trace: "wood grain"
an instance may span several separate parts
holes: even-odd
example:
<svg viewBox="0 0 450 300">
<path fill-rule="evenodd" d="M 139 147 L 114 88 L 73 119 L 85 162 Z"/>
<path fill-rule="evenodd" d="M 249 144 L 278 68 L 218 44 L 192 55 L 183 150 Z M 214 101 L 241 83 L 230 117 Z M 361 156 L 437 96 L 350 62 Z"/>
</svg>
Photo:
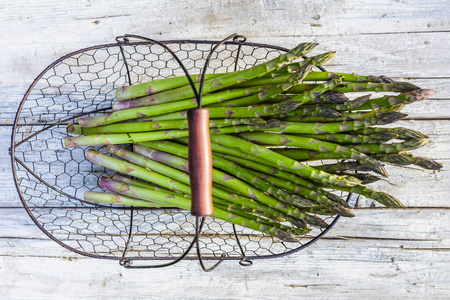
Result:
<svg viewBox="0 0 450 300">
<path fill-rule="evenodd" d="M 151 297 L 166 298 L 211 299 L 209 292 L 214 291 L 214 299 L 244 298 L 249 299 L 268 299 L 274 296 L 293 299 L 299 294 L 324 298 L 331 293 L 338 298 L 357 298 L 363 290 L 365 298 L 393 297 L 400 298 L 408 296 L 437 298 L 450 292 L 448 283 L 450 262 L 446 258 L 450 249 L 449 210 L 421 209 L 406 211 L 358 211 L 354 219 L 340 221 L 327 237 L 299 253 L 279 259 L 255 261 L 251 268 L 241 268 L 236 261 L 227 261 L 211 275 L 201 271 L 196 261 L 186 261 L 172 267 L 159 270 L 126 270 L 113 261 L 91 259 L 74 254 L 62 248 L 32 228 L 25 230 L 31 221 L 18 210 L 2 210 L 0 228 L 6 238 L 0 238 L 0 274 L 3 279 L 0 283 L 0 290 L 8 297 L 26 297 L 28 289 L 32 288 L 34 298 L 57 299 L 63 292 L 66 297 L 107 298 L 118 299 L 131 290 L 135 299 Z M 193 275 L 196 279 L 196 289 L 191 289 Z M 14 229 L 9 223 L 14 220 L 19 225 Z M 30 266 L 45 265 L 45 268 L 30 269 Z M 56 286 L 47 291 L 49 280 Z M 22 281 L 23 277 L 30 278 L 29 282 Z M 17 219 L 10 216 L 23 216 Z"/>
<path fill-rule="evenodd" d="M 0 34 L 2 41 L 0 52 L 0 138 L 0 194 L 0 299 L 272 299 L 276 298 L 293 299 L 304 297 L 356 299 L 411 299 L 446 299 L 450 293 L 450 262 L 449 201 L 450 183 L 448 167 L 450 163 L 450 38 L 450 7 L 447 0 L 422 1 L 418 0 L 310 1 L 269 0 L 244 2 L 223 0 L 212 2 L 185 0 L 119 1 L 115 0 L 47 1 L 7 0 L 0 3 Z M 320 42 L 315 52 L 336 50 L 336 56 L 326 65 L 327 69 L 377 75 L 382 74 L 440 91 L 430 99 L 404 108 L 410 118 L 397 123 L 423 132 L 432 138 L 432 143 L 413 153 L 436 158 L 445 165 L 440 173 L 387 166 L 393 185 L 380 181 L 372 187 L 391 193 L 413 208 L 398 210 L 376 208 L 355 210 L 356 218 L 342 220 L 320 241 L 303 251 L 283 258 L 258 261 L 250 268 L 243 268 L 235 262 L 226 262 L 212 273 L 203 273 L 196 261 L 186 261 L 169 268 L 154 270 L 125 270 L 115 262 L 82 257 L 62 248 L 42 233 L 32 222 L 22 207 L 12 179 L 10 158 L 8 153 L 11 125 L 20 101 L 35 77 L 48 65 L 63 55 L 83 47 L 114 42 L 114 38 L 125 33 L 139 34 L 158 39 L 220 39 L 234 32 L 246 35 L 249 41 L 292 47 L 303 41 Z M 360 206 L 371 206 L 372 201 L 361 199 Z"/>
</svg>

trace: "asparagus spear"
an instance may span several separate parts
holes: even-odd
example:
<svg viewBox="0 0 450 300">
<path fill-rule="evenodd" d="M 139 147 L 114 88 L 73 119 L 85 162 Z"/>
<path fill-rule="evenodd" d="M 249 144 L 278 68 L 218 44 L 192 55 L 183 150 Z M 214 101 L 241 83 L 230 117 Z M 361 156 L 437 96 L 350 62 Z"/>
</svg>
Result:
<svg viewBox="0 0 450 300">
<path fill-rule="evenodd" d="M 79 135 L 83 134 L 86 135 L 93 135 L 111 133 L 128 133 L 173 129 L 188 129 L 188 124 L 187 120 L 170 120 L 168 121 L 155 121 L 126 123 L 126 124 L 121 123 L 95 127 L 87 127 L 85 128 L 75 124 L 68 124 L 67 129 L 68 133 Z M 246 124 L 244 125 L 258 125 L 267 124 L 267 122 L 260 118 L 243 118 L 241 119 L 210 119 L 209 124 L 210 128 L 223 127 Z"/>
<path fill-rule="evenodd" d="M 110 113 L 106 113 L 99 116 L 89 117 L 79 117 L 78 120 L 79 124 L 83 127 L 93 127 L 115 123 L 130 120 L 144 118 L 148 121 L 156 121 L 180 119 L 186 118 L 186 109 L 197 108 L 197 100 L 196 98 L 167 103 L 163 103 L 146 107 L 139 107 L 121 110 Z M 206 106 L 206 105 L 223 101 L 223 98 L 214 96 L 215 97 L 204 97 L 202 100 L 202 105 Z M 182 117 L 174 118 L 165 118 L 162 116 L 159 119 L 154 116 L 158 116 L 167 114 L 177 112 Z M 235 92 L 244 95 L 255 92 L 251 89 L 243 89 Z M 236 93 L 233 91 L 228 91 L 225 93 Z"/>
<path fill-rule="evenodd" d="M 403 92 L 414 91 L 420 88 L 410 83 L 404 82 L 375 83 L 373 82 L 361 82 L 357 83 L 351 82 L 344 82 L 339 86 L 333 88 L 333 91 L 345 93 L 354 92 Z M 317 85 L 313 84 L 305 84 L 303 85 L 297 85 L 289 90 L 290 93 L 300 93 L 313 88 Z"/>
<path fill-rule="evenodd" d="M 142 200 L 129 197 L 122 195 L 113 194 L 109 193 L 85 191 L 84 194 L 84 200 L 92 202 L 103 203 L 118 204 L 130 206 L 146 207 L 153 208 L 159 208 L 159 205 L 154 203 L 153 201 Z"/>
<path fill-rule="evenodd" d="M 277 80 L 275 84 L 275 82 L 262 92 L 258 93 L 257 95 L 253 95 L 246 97 L 232 100 L 224 102 L 219 106 L 230 106 L 228 107 L 245 106 L 254 105 L 259 103 L 268 101 L 277 95 L 287 91 L 296 84 L 300 84 L 303 80 L 308 74 L 311 70 L 313 66 L 319 66 L 323 64 L 329 60 L 334 56 L 335 52 L 328 52 L 323 54 L 322 54 L 306 59 L 299 68 L 297 68 L 295 74 L 288 74 L 282 82 Z M 217 107 L 218 105 L 214 105 Z M 257 86 L 258 84 L 254 85 Z"/>
<path fill-rule="evenodd" d="M 339 111 L 350 111 L 356 108 L 361 107 L 369 101 L 372 95 L 368 94 L 370 95 L 364 95 L 354 99 L 355 100 L 340 103 L 336 104 L 328 104 L 328 108 L 329 107 L 333 108 Z"/>
<path fill-rule="evenodd" d="M 202 103 L 210 103 L 223 102 L 228 100 L 247 96 L 260 93 L 266 90 L 266 88 L 260 88 L 250 87 L 252 88 L 238 89 L 226 90 L 210 94 L 204 95 L 202 99 Z M 164 100 L 164 98 L 159 100 L 154 99 L 155 95 L 134 99 L 120 102 L 113 105 L 113 111 L 117 111 L 121 110 L 141 107 L 148 106 L 153 106 L 157 104 L 167 103 Z M 193 97 L 191 101 L 197 101 Z"/>
<path fill-rule="evenodd" d="M 383 144 L 379 145 L 373 144 L 356 145 L 355 149 L 370 156 L 382 161 L 385 161 L 400 165 L 404 165 L 412 163 L 426 168 L 435 169 L 439 169 L 439 164 L 431 160 L 424 158 L 420 158 L 414 162 L 405 157 L 396 155 L 401 151 L 415 149 L 422 146 L 428 142 L 429 138 L 422 138 L 416 139 L 409 140 L 403 143 L 389 144 Z M 312 150 L 308 150 L 295 148 L 289 149 L 272 149 L 276 152 L 296 160 L 301 161 L 319 160 L 328 159 L 340 159 L 344 158 L 343 154 L 336 152 L 325 153 Z M 385 156 L 389 153 L 393 155 Z"/>
<path fill-rule="evenodd" d="M 410 139 L 400 143 L 382 144 L 362 144 L 353 146 L 354 149 L 363 153 L 394 153 L 400 151 L 407 151 L 416 149 L 423 146 L 429 142 L 430 138 L 419 138 L 415 139 Z"/>
<path fill-rule="evenodd" d="M 281 113 L 286 113 L 293 110 L 317 96 L 329 90 L 340 83 L 339 78 L 330 82 L 327 82 L 288 100 L 270 105 L 257 105 L 245 107 L 209 107 L 210 114 L 210 118 L 222 118 L 226 117 L 229 118 L 256 117 L 269 116 Z M 152 118 L 154 121 L 183 119 L 187 118 L 185 111 L 181 112 L 176 112 Z M 213 103 L 219 102 L 217 101 Z"/>
<path fill-rule="evenodd" d="M 364 126 L 380 125 L 384 125 L 395 122 L 400 119 L 405 117 L 408 115 L 395 111 L 385 111 L 380 109 L 375 111 L 363 112 L 365 111 L 348 113 L 344 112 L 340 112 L 341 116 L 340 117 L 312 116 L 308 115 L 304 116 L 290 116 L 282 119 L 283 121 L 290 122 L 315 123 L 327 123 L 346 122 L 351 121 L 362 120 L 367 121 L 373 118 L 382 120 L 385 120 L 382 122 L 370 125 L 368 124 Z"/>
<path fill-rule="evenodd" d="M 438 91 L 427 89 L 415 89 L 417 90 L 403 92 L 402 94 L 394 96 L 384 96 L 380 98 L 372 99 L 368 100 L 367 102 L 363 104 L 358 107 L 353 107 L 353 109 L 361 110 L 370 109 L 378 109 L 392 106 L 400 104 L 409 104 L 414 102 L 423 100 L 435 94 Z M 339 107 L 335 107 L 336 109 L 341 110 Z M 340 104 L 336 105 L 339 106 Z"/>
<path fill-rule="evenodd" d="M 356 150 L 357 146 L 351 149 L 342 145 L 323 141 L 312 138 L 307 138 L 299 136 L 281 134 L 260 132 L 254 133 L 241 133 L 237 136 L 257 144 L 261 144 L 281 146 L 293 146 L 316 151 L 328 153 L 332 152 L 341 154 L 345 158 L 354 159 L 359 161 L 364 165 L 368 167 L 375 172 L 379 174 L 387 177 L 387 174 L 384 168 L 380 165 L 378 161 Z"/>
<path fill-rule="evenodd" d="M 272 148 L 273 151 L 298 161 L 312 161 L 328 159 L 342 159 L 345 157 L 341 153 L 333 152 L 321 152 L 313 150 L 302 149 L 296 148 Z"/>
<path fill-rule="evenodd" d="M 422 133 L 408 128 L 400 127 L 393 128 L 381 127 L 366 127 L 353 131 L 348 131 L 348 133 L 352 134 L 356 134 L 369 135 L 378 133 L 382 134 L 387 133 L 395 134 L 397 139 L 405 140 L 412 139 L 424 138 L 428 138 L 429 137 Z"/>
<path fill-rule="evenodd" d="M 439 170 L 442 168 L 442 164 L 434 160 L 414 155 L 408 152 L 404 151 L 400 151 L 395 153 L 379 153 L 371 154 L 371 156 L 381 161 L 387 162 L 396 165 L 404 166 L 405 165 L 410 165 L 412 164 L 421 167 L 425 169 L 434 170 Z"/>
<path fill-rule="evenodd" d="M 277 177 L 255 171 L 251 171 L 256 175 L 263 180 L 269 181 L 278 187 L 283 188 L 293 193 L 297 193 L 305 196 L 314 201 L 310 206 L 322 205 L 329 213 L 334 214 L 338 214 L 342 216 L 349 217 L 353 217 L 354 215 L 348 208 L 340 203 L 335 202 L 323 194 L 316 192 L 305 187 L 301 187 L 294 183 L 285 179 L 277 178 Z"/>
<path fill-rule="evenodd" d="M 228 161 L 234 162 L 238 165 L 258 171 L 262 173 L 273 175 L 278 177 L 286 181 L 292 181 L 296 187 L 295 189 L 295 193 L 310 199 L 314 199 L 317 197 L 317 193 L 323 195 L 329 196 L 326 192 L 316 187 L 316 185 L 291 173 L 269 166 L 265 164 L 252 161 L 242 158 L 221 153 L 215 151 L 229 152 L 223 149 L 225 147 L 212 143 L 211 145 L 215 157 L 220 157 Z M 147 147 L 174 154 L 174 155 L 178 155 L 184 151 L 180 145 L 173 142 L 165 141 L 154 141 L 150 142 L 146 142 L 141 144 Z M 332 197 L 332 201 L 337 201 L 345 207 L 348 207 L 347 203 L 337 200 L 336 197 Z M 235 153 L 231 153 L 246 157 L 244 154 L 238 151 Z M 299 187 L 299 185 L 304 186 L 308 190 Z M 185 143 L 188 140 L 182 139 Z"/>
<path fill-rule="evenodd" d="M 378 177 L 374 175 L 366 173 L 354 173 L 342 172 L 339 174 L 346 174 L 351 175 L 361 180 L 363 182 L 360 184 L 364 185 L 368 185 L 367 184 L 373 183 L 381 179 L 381 178 Z"/>
<path fill-rule="evenodd" d="M 368 76 L 345 73 L 321 72 L 310 72 L 304 79 L 304 81 L 327 81 L 339 77 L 343 77 L 344 81 L 349 82 L 364 83 L 368 82 L 372 83 L 388 83 L 392 81 L 387 81 L 382 78 L 378 76 Z M 289 65 L 280 69 L 279 72 L 271 72 L 268 76 L 264 76 L 261 78 L 256 78 L 243 83 L 237 84 L 238 87 L 258 86 L 262 86 L 281 83 L 281 82 L 285 82 L 290 75 L 289 73 L 296 72 L 304 65 L 304 62 L 299 65 Z"/>
<path fill-rule="evenodd" d="M 247 193 L 255 194 L 255 189 L 251 188 L 251 185 L 277 199 L 297 207 L 303 204 L 308 200 L 303 197 L 300 197 L 294 194 L 290 194 L 274 186 L 267 181 L 261 180 L 250 171 L 235 164 L 214 155 L 213 166 L 215 168 L 220 169 L 242 180 L 248 184 L 245 189 L 240 188 L 243 184 L 238 181 L 236 183 L 232 182 L 227 179 L 226 186 L 233 188 L 241 193 L 245 196 L 252 198 L 254 198 Z M 139 145 L 135 145 L 134 150 L 135 152 L 151 159 L 170 166 L 179 170 L 183 170 L 188 171 L 188 163 L 187 161 L 188 151 L 187 147 L 180 145 L 178 147 L 177 156 L 172 155 L 164 152 Z M 218 174 L 214 180 L 219 183 L 223 178 L 227 178 L 226 174 L 224 174 L 213 168 L 213 179 L 215 174 Z"/>
<path fill-rule="evenodd" d="M 322 117 L 335 119 L 340 118 L 343 116 L 340 112 L 333 108 L 321 105 L 312 105 L 314 106 L 309 106 L 301 107 L 286 113 L 283 113 L 273 116 L 275 118 L 283 119 L 285 118 L 299 116 L 305 117 L 307 116 Z"/>
<path fill-rule="evenodd" d="M 282 155 L 263 147 L 237 137 L 213 134 L 210 136 L 211 142 L 220 144 L 230 148 L 238 149 L 246 153 L 265 160 L 273 166 L 283 169 L 319 182 L 329 182 L 337 185 L 352 186 L 358 184 L 359 180 L 346 176 L 342 177 L 328 174 L 324 172 L 315 170 L 315 169 Z"/>
<path fill-rule="evenodd" d="M 355 161 L 339 161 L 341 162 L 327 164 L 319 165 L 317 165 L 313 166 L 317 169 L 325 171 L 329 173 L 334 173 L 332 174 L 348 171 L 353 171 L 351 172 L 359 171 L 366 172 L 371 170 L 359 162 Z"/>
<path fill-rule="evenodd" d="M 213 169 L 212 173 L 214 181 L 221 184 L 238 191 L 242 193 L 248 197 L 275 208 L 302 220 L 305 223 L 321 227 L 325 227 L 328 225 L 320 219 L 307 215 L 303 214 L 295 207 L 301 199 L 287 196 L 281 198 L 285 203 L 280 202 L 271 196 L 266 194 L 246 183 L 228 174 L 215 169 Z M 188 170 L 187 160 L 173 155 L 150 151 L 144 147 L 137 145 L 134 150 L 150 159 L 146 159 L 142 156 L 139 158 L 132 159 L 136 163 L 138 159 L 141 164 L 153 164 L 154 160 L 159 161 L 173 168 L 180 170 Z M 121 157 L 130 159 L 134 156 L 141 156 L 139 155 L 134 155 L 124 150 L 119 150 L 122 152 Z M 188 153 L 183 153 L 186 158 Z M 184 152 L 183 150 L 179 152 Z"/>
<path fill-rule="evenodd" d="M 203 86 L 203 93 L 207 93 L 234 85 L 255 78 L 272 71 L 281 68 L 286 65 L 291 61 L 301 57 L 309 53 L 318 44 L 312 43 L 302 43 L 292 49 L 288 52 L 281 55 L 269 61 L 244 70 L 231 73 L 227 73 L 221 76 L 205 80 Z M 170 102 L 194 97 L 194 93 L 190 85 L 180 87 L 155 94 L 151 96 L 156 102 Z M 145 92 L 146 89 L 138 85 L 127 87 L 124 91 L 119 89 L 117 97 L 122 99 L 127 98 L 129 99 L 139 97 L 134 93 L 134 89 Z M 196 83 L 195 86 L 198 91 L 199 88 L 199 83 Z M 122 96 L 125 92 L 126 96 Z"/>
<path fill-rule="evenodd" d="M 208 108 L 217 107 L 233 107 L 251 105 L 256 104 L 263 101 L 265 105 L 271 103 L 271 104 L 280 102 L 288 100 L 292 98 L 292 96 L 284 94 L 276 95 L 272 95 L 268 96 L 263 92 L 271 88 L 269 87 L 261 88 L 264 91 L 256 95 L 252 95 L 248 97 L 244 97 L 223 102 L 211 104 L 207 105 Z M 258 95 L 262 93 L 261 97 Z M 253 98 L 259 98 L 256 100 Z"/>
<path fill-rule="evenodd" d="M 145 141 L 168 139 L 172 139 L 180 137 L 185 137 L 189 135 L 189 130 L 160 130 L 160 131 L 120 133 L 114 134 L 100 134 L 65 138 L 65 147 L 67 148 L 84 146 L 107 145 L 118 144 L 135 143 Z M 267 128 L 267 126 L 261 125 L 242 125 L 238 126 L 234 126 L 210 129 L 210 132 L 216 134 L 237 133 L 237 132 L 258 130 L 260 128 Z M 122 125 L 126 127 L 127 123 Z"/>
<path fill-rule="evenodd" d="M 86 158 L 90 161 L 104 167 L 153 183 L 170 190 L 183 193 L 189 195 L 190 193 L 190 187 L 187 185 L 171 178 L 154 172 L 134 164 L 115 158 L 108 156 L 90 148 L 86 153 Z M 265 206 L 254 202 L 250 199 L 237 196 L 233 194 L 225 193 L 219 189 L 214 189 L 214 193 L 220 198 L 235 203 L 244 205 L 273 213 L 278 217 L 283 217 L 293 223 L 299 225 L 304 224 L 296 221 L 296 210 L 290 210 L 283 205 L 278 205 L 284 208 L 279 211 L 276 209 L 267 210 Z M 180 178 L 183 176 L 189 177 L 183 174 L 179 174 Z M 171 170 L 172 174 L 176 174 L 175 170 Z M 300 216 L 304 216 L 303 215 L 300 211 Z"/>
<path fill-rule="evenodd" d="M 347 102 L 351 102 L 350 101 L 344 93 L 333 91 L 328 91 L 316 97 L 310 101 L 310 105 L 319 104 L 339 104 Z M 282 94 L 265 101 L 267 103 L 276 103 L 288 100 L 294 97 L 296 95 L 294 94 Z M 211 105 L 212 106 L 221 107 L 219 106 L 224 106 L 224 104 L 231 102 L 229 101 L 223 103 Z"/>
<path fill-rule="evenodd" d="M 156 191 L 137 186 L 129 185 L 125 183 L 112 180 L 104 180 L 100 182 L 100 187 L 101 187 L 110 191 L 141 200 L 146 200 L 160 205 L 161 206 L 175 206 L 185 210 L 190 210 L 191 203 L 190 199 L 174 195 Z M 251 219 L 245 218 L 241 216 L 216 207 L 212 216 L 215 218 L 227 221 L 231 223 L 245 227 L 280 238 L 280 239 L 292 242 L 296 241 L 295 237 L 291 234 L 276 227 L 267 227 L 268 223 L 261 223 Z M 105 200 L 104 202 L 109 203 L 110 198 L 106 199 L 98 199 L 97 201 Z M 138 205 L 142 206 L 143 201 L 140 201 Z M 133 203 L 125 203 L 128 205 L 133 205 Z"/>
<path fill-rule="evenodd" d="M 278 131 L 286 133 L 311 134 L 319 134 L 334 133 L 345 132 L 360 129 L 369 126 L 380 125 L 384 125 L 395 122 L 407 115 L 404 114 L 393 112 L 377 112 L 376 114 L 372 114 L 370 118 L 345 122 L 317 123 L 311 123 L 293 122 L 282 120 L 282 123 L 278 126 L 271 129 L 273 131 Z"/>
<path fill-rule="evenodd" d="M 157 191 L 164 192 L 168 194 L 172 194 L 184 197 L 189 197 L 189 195 L 185 194 L 175 191 L 169 190 L 153 184 L 144 181 L 138 180 L 123 176 L 121 174 L 117 173 L 109 177 L 104 176 L 101 178 L 107 179 L 111 179 L 129 184 L 129 185 L 138 186 Z M 215 197 L 214 196 L 214 200 L 222 200 L 222 199 Z"/>
<path fill-rule="evenodd" d="M 349 192 L 361 195 L 371 199 L 373 199 L 387 207 L 404 207 L 404 206 L 399 200 L 392 196 L 386 193 L 378 191 L 376 191 L 365 186 L 359 185 L 351 187 L 334 187 L 333 185 L 333 188 L 340 190 Z"/>
<path fill-rule="evenodd" d="M 178 77 L 173 77 L 150 81 L 142 83 L 129 86 L 124 86 L 116 90 L 116 98 L 118 101 L 122 101 L 154 94 L 161 92 L 188 85 L 189 83 L 188 79 L 184 76 L 176 76 Z M 217 74 L 205 74 L 205 80 L 207 80 L 222 76 L 225 74 L 219 73 Z M 200 82 L 201 74 L 197 74 L 190 76 L 193 82 L 196 83 Z"/>
<path fill-rule="evenodd" d="M 309 138 L 313 138 L 319 140 L 327 141 L 340 144 L 362 144 L 364 143 L 369 144 L 373 143 L 377 144 L 386 142 L 398 137 L 396 133 L 390 132 L 386 132 L 382 133 L 375 133 L 368 135 L 359 135 L 344 133 L 338 134 L 340 133 L 319 134 L 313 135 L 309 135 L 301 134 L 302 137 Z"/>
<path fill-rule="evenodd" d="M 233 155 L 217 152 L 213 152 L 214 156 L 219 156 L 223 158 L 233 162 L 244 167 L 246 167 L 267 175 L 272 175 L 281 179 L 287 182 L 287 183 L 292 182 L 295 186 L 295 193 L 306 197 L 314 199 L 316 196 L 320 195 L 324 196 L 330 200 L 342 205 L 344 207 L 349 207 L 347 203 L 340 198 L 331 193 L 327 192 L 320 188 L 314 183 L 305 179 L 299 177 L 291 173 L 266 165 L 266 164 L 254 161 L 241 157 Z M 225 152 L 222 146 L 213 143 L 212 146 L 213 151 L 220 151 Z M 322 200 L 326 202 L 328 200 Z"/>
</svg>

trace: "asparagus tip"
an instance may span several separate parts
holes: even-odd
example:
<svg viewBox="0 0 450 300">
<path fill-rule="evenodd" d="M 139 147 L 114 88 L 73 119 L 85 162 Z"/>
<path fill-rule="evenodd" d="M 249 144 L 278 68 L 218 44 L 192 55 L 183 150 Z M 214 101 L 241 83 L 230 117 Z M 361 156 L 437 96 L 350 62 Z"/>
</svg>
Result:
<svg viewBox="0 0 450 300">
<path fill-rule="evenodd" d="M 346 217 L 355 217 L 354 213 L 349 209 L 345 207 L 341 207 L 343 206 L 336 208 L 335 207 L 336 212 L 341 216 Z"/>
<path fill-rule="evenodd" d="M 380 112 L 374 119 L 374 123 L 375 121 L 377 125 L 385 125 L 391 123 L 393 123 L 407 116 L 408 115 L 403 113 L 397 112 Z"/>
</svg>

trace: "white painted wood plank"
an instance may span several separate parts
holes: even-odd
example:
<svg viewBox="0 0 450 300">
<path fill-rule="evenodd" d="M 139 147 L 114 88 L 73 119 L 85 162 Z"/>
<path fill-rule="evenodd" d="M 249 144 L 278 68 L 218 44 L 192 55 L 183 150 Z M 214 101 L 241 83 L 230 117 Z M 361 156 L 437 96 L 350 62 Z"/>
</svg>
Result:
<svg viewBox="0 0 450 300">
<path fill-rule="evenodd" d="M 397 255 L 396 251 L 366 246 L 352 251 L 336 246 L 336 260 L 327 260 L 321 255 L 301 255 L 298 259 L 282 258 L 273 262 L 263 261 L 257 262 L 250 268 L 242 268 L 235 262 L 225 262 L 212 273 L 205 273 L 200 270 L 197 262 L 182 262 L 178 265 L 160 270 L 126 270 L 114 262 L 108 262 L 91 259 L 80 259 L 76 260 L 41 257 L 9 258 L 2 260 L 0 273 L 3 277 L 0 288 L 7 299 L 28 299 L 31 293 L 35 299 L 121 299 L 272 299 L 276 298 L 293 299 L 312 297 L 326 299 L 331 296 L 344 299 L 413 298 L 444 299 L 449 292 L 447 271 L 450 266 L 446 258 L 447 253 L 438 251 L 427 253 L 419 250 L 406 252 L 408 257 L 413 254 L 418 258 L 409 261 Z M 347 260 L 341 259 L 342 254 L 354 258 Z M 357 259 L 359 253 L 364 253 L 361 260 Z"/>
<path fill-rule="evenodd" d="M 435 77 L 450 77 L 449 70 L 443 66 L 450 64 L 450 56 L 446 50 L 449 46 L 448 34 L 444 32 L 433 32 L 431 33 L 407 33 L 392 35 L 351 35 L 344 38 L 340 36 L 306 36 L 302 34 L 282 37 L 249 37 L 247 41 L 271 44 L 290 48 L 301 42 L 309 41 L 321 43 L 311 54 L 316 54 L 326 51 L 338 51 L 327 65 L 331 71 L 352 72 L 363 74 L 382 74 L 393 77 L 416 77 L 420 78 Z M 1 78 L 2 84 L 8 86 L 29 85 L 36 76 L 47 66 L 58 58 L 76 50 L 98 44 L 114 42 L 115 36 L 111 35 L 107 41 L 100 39 L 94 42 L 81 45 L 77 44 L 65 43 L 64 48 L 60 48 L 61 42 L 56 40 L 38 45 L 39 52 L 35 53 L 37 47 L 33 44 L 10 44 L 0 48 L 0 54 L 11 53 L 7 60 L 0 61 L 5 71 Z M 47 38 L 42 33 L 41 38 Z M 201 39 L 208 39 L 207 35 Z M 19 46 L 21 51 L 16 51 Z"/>
<path fill-rule="evenodd" d="M 12 211 L 4 218 L 0 218 L 0 230 L 11 228 L 13 234 L 0 239 L 0 274 L 3 279 L 0 283 L 0 294 L 12 299 L 24 297 L 33 290 L 33 296 L 55 299 L 62 295 L 66 298 L 99 298 L 118 299 L 129 296 L 132 290 L 132 297 L 141 298 L 158 297 L 192 299 L 209 299 L 214 292 L 214 299 L 246 298 L 253 299 L 284 298 L 295 299 L 299 296 L 325 298 L 331 294 L 339 298 L 376 298 L 380 296 L 400 298 L 413 295 L 419 298 L 426 297 L 437 298 L 450 292 L 449 262 L 446 255 L 450 248 L 450 238 L 448 210 L 425 209 L 404 211 L 386 210 L 359 210 L 356 218 L 339 221 L 325 238 L 301 252 L 280 258 L 257 261 L 249 268 L 240 267 L 236 261 L 225 262 L 212 273 L 204 273 L 195 261 L 186 261 L 174 266 L 157 270 L 127 270 L 119 266 L 117 262 L 89 258 L 71 253 L 45 238 L 25 239 L 26 233 L 22 225 L 12 229 Z M 53 288 L 49 289 L 48 282 L 52 282 Z M 188 289 L 193 283 L 197 288 Z M 25 276 L 27 281 L 20 280 Z"/>
<path fill-rule="evenodd" d="M 0 34 L 3 43 L 0 52 L 0 124 L 10 124 L 23 93 L 40 71 L 57 58 L 69 52 L 91 45 L 112 42 L 115 36 L 127 33 L 141 34 L 162 39 L 220 39 L 233 32 L 247 35 L 249 41 L 275 44 L 290 47 L 302 41 L 311 40 L 321 42 L 317 51 L 334 50 L 339 52 L 328 67 L 360 73 L 384 74 L 393 77 L 415 77 L 411 81 L 421 86 L 440 90 L 431 100 L 406 108 L 411 118 L 449 118 L 449 54 L 450 8 L 446 0 L 421 1 L 417 0 L 399 1 L 383 0 L 351 1 L 248 1 L 244 4 L 231 1 L 206 2 L 188 0 L 174 1 L 153 0 L 146 6 L 135 0 L 126 2 L 99 0 L 74 3 L 67 1 L 9 1 L 0 2 Z M 227 262 L 213 273 L 203 273 L 196 262 L 183 262 L 179 265 L 161 270 L 126 271 L 114 262 L 86 258 L 74 255 L 51 241 L 35 227 L 20 205 L 11 177 L 8 153 L 9 127 L 0 127 L 0 178 L 2 182 L 0 208 L 0 298 L 9 299 L 80 299 L 166 298 L 189 299 L 213 298 L 222 299 L 238 298 L 253 299 L 316 297 L 326 299 L 331 296 L 342 298 L 420 298 L 445 299 L 450 294 L 448 210 L 357 210 L 357 218 L 340 222 L 325 239 L 303 252 L 276 260 L 259 261 L 250 269 L 241 268 L 236 262 Z M 448 172 L 446 168 L 441 173 L 433 174 L 425 171 L 403 172 L 391 171 L 391 179 L 399 186 L 382 186 L 400 198 L 406 197 L 409 205 L 428 205 L 448 206 Z M 448 165 L 449 157 L 448 123 L 444 121 L 420 122 L 413 125 L 426 130 L 434 140 L 433 144 L 416 152 L 425 155 L 435 156 Z M 332 238 L 350 236 L 354 239 L 336 240 Z M 37 239 L 25 239 L 30 235 L 36 235 Z M 5 206 L 19 207 L 8 210 Z"/>
<path fill-rule="evenodd" d="M 283 36 L 302 33 L 311 35 L 362 34 L 370 34 L 427 31 L 445 31 L 449 29 L 448 15 L 450 10 L 445 0 L 440 0 L 423 2 L 418 0 L 401 2 L 385 0 L 379 1 L 364 1 L 356 3 L 343 1 L 326 1 L 319 3 L 310 0 L 294 2 L 286 0 L 280 1 L 246 1 L 245 5 L 234 1 L 223 1 L 213 4 L 207 5 L 187 0 L 172 2 L 153 0 L 149 6 L 142 6 L 141 2 L 135 0 L 124 3 L 120 1 L 101 1 L 73 3 L 66 1 L 60 2 L 54 0 L 43 3 L 28 3 L 23 6 L 21 2 L 7 1 L 2 7 L 2 22 L 16 22 L 15 32 L 21 36 L 25 36 L 32 30 L 38 27 L 50 34 L 54 40 L 73 41 L 70 36 L 64 35 L 63 31 L 74 32 L 87 29 L 91 34 L 80 41 L 95 42 L 100 36 L 103 40 L 106 34 L 122 34 L 118 30 L 136 33 L 136 29 L 145 28 L 146 33 L 164 38 L 203 38 L 206 33 L 214 38 L 221 38 L 225 32 L 234 31 L 251 36 Z M 16 44 L 17 40 L 7 28 L 3 28 L 1 32 Z M 43 41 L 36 36 L 29 36 L 28 43 L 39 43 Z M 195 17 L 184 17 L 195 13 Z M 61 29 L 57 31 L 53 30 L 54 26 Z M 49 10 L 53 14 L 48 17 Z"/>
<path fill-rule="evenodd" d="M 330 232 L 326 234 L 326 238 L 331 238 L 380 240 L 393 241 L 397 240 L 424 241 L 422 242 L 432 241 L 439 242 L 442 247 L 446 247 L 450 246 L 450 228 L 449 224 L 450 220 L 449 216 L 450 212 L 449 208 L 421 208 L 399 209 L 377 208 L 366 208 L 354 210 L 356 216 L 352 218 L 341 218 L 336 225 Z M 0 211 L 0 238 L 5 239 L 25 239 L 47 240 L 48 238 L 33 222 L 23 208 L 2 208 Z"/>
</svg>

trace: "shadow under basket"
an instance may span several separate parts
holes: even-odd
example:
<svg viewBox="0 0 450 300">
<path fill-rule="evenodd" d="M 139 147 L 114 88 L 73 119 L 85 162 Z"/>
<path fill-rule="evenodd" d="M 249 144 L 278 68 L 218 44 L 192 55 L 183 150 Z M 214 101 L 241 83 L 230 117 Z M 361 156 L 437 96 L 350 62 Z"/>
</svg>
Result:
<svg viewBox="0 0 450 300">
<path fill-rule="evenodd" d="M 83 201 L 83 192 L 88 191 L 103 191 L 98 186 L 99 177 L 115 173 L 93 164 L 85 159 L 86 148 L 64 148 L 64 139 L 67 135 L 66 126 L 80 116 L 92 116 L 110 111 L 115 97 L 115 90 L 125 85 L 176 76 L 183 76 L 184 72 L 171 53 L 162 44 L 171 49 L 179 58 L 190 74 L 201 74 L 208 54 L 212 53 L 208 68 L 208 73 L 221 73 L 248 68 L 276 57 L 289 49 L 270 45 L 249 43 L 241 36 L 236 36 L 230 41 L 225 42 L 213 52 L 212 48 L 220 42 L 212 41 L 178 40 L 159 42 L 133 36 L 121 36 L 116 39 L 116 43 L 95 46 L 75 51 L 60 58 L 43 70 L 31 85 L 22 100 L 14 122 L 10 152 L 15 183 L 24 207 L 37 226 L 49 237 L 62 246 L 76 253 L 96 258 L 118 260 L 122 266 L 133 268 L 161 267 L 176 263 L 182 259 L 227 260 L 238 260 L 242 266 L 251 265 L 253 260 L 273 258 L 293 253 L 305 248 L 319 239 L 338 221 L 338 215 L 323 219 L 330 225 L 326 228 L 315 229 L 295 242 L 285 242 L 264 234 L 209 217 L 199 220 L 187 211 L 178 209 L 155 209 L 96 204 Z M 100 152 L 106 152 L 105 147 L 97 147 Z"/>
</svg>

